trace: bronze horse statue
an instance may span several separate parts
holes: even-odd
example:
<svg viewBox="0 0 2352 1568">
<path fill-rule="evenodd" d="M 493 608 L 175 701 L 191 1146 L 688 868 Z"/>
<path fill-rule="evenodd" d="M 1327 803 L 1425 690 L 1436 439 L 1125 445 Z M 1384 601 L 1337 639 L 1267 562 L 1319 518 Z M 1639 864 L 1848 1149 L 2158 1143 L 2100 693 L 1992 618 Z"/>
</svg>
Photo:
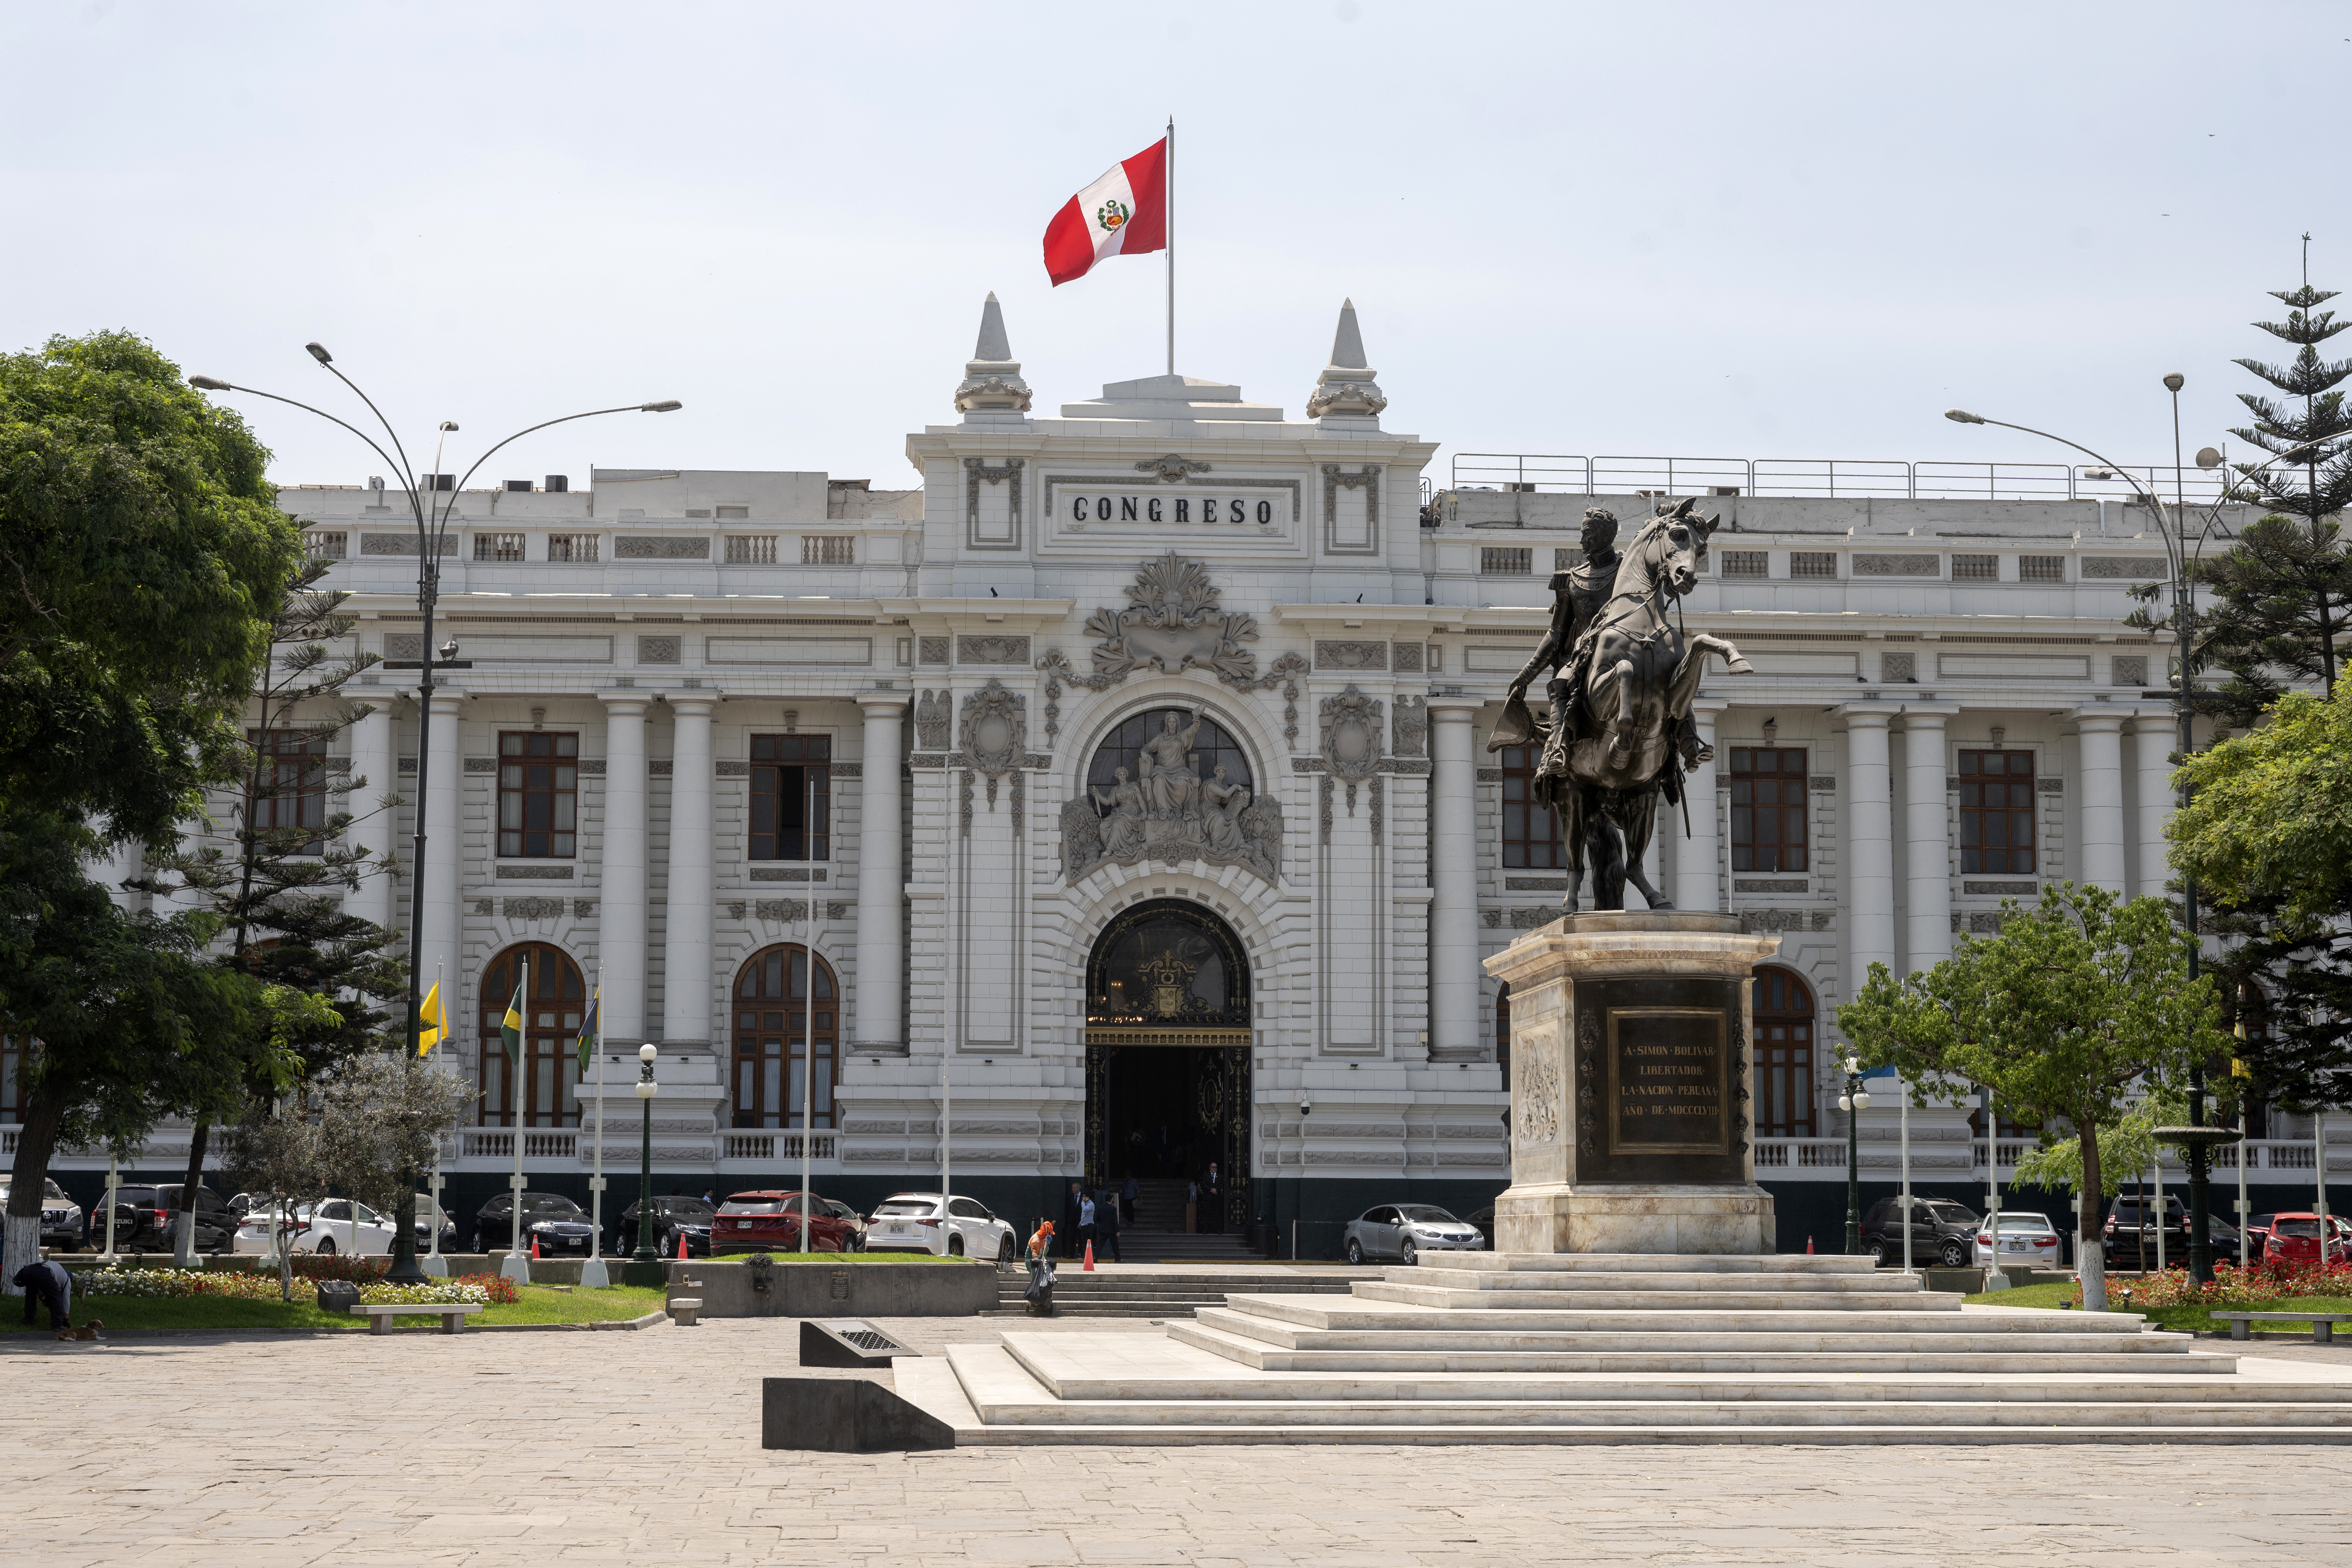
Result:
<svg viewBox="0 0 2352 1568">
<path fill-rule="evenodd" d="M 1569 679 L 1553 684 L 1570 694 L 1559 724 L 1540 726 L 1516 695 L 1488 742 L 1488 750 L 1544 741 L 1532 794 L 1555 810 L 1570 862 L 1562 910 L 1575 913 L 1588 860 L 1592 869 L 1594 909 L 1622 910 L 1626 881 L 1633 881 L 1652 910 L 1670 910 L 1674 905 L 1641 869 L 1660 802 L 1680 802 L 1686 760 L 1675 748 L 1679 735 L 1694 763 L 1710 757 L 1686 723 L 1709 654 L 1724 658 L 1728 674 L 1749 674 L 1753 668 L 1729 641 L 1706 633 L 1686 638 L 1667 615 L 1668 600 L 1682 598 L 1696 584 L 1697 552 L 1720 519 L 1693 516 L 1694 500 L 1661 506 L 1621 556 L 1611 596 L 1578 637 Z"/>
</svg>

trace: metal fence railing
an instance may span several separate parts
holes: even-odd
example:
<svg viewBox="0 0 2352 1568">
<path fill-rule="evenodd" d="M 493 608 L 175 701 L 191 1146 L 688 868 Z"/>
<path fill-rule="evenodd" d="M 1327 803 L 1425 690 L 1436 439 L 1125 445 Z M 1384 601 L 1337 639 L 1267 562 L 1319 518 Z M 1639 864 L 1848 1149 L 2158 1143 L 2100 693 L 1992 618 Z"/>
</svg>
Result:
<svg viewBox="0 0 2352 1568">
<path fill-rule="evenodd" d="M 2136 465 L 2115 470 L 2087 465 L 1883 459 L 1695 458 L 1597 455 L 1458 453 L 1452 459 L 1449 488 L 1457 491 L 1482 489 L 1580 494 L 1742 495 L 1772 498 L 2022 500 L 2129 500 L 2139 489 L 2152 489 L 2168 502 L 2174 499 L 2176 470 L 2170 465 Z M 2220 499 L 2226 469 L 2181 468 L 2178 473 L 2182 499 L 2207 505 Z"/>
</svg>

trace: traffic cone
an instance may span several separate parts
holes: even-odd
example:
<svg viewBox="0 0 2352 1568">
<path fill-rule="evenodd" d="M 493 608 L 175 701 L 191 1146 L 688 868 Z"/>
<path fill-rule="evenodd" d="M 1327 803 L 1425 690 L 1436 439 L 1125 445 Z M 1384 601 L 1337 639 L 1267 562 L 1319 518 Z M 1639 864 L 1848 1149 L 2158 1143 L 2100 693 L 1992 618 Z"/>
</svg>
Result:
<svg viewBox="0 0 2352 1568">
<path fill-rule="evenodd" d="M 1095 1271 L 1095 1263 L 1092 1241 L 1090 1239 L 1086 1245 L 1084 1261 L 1081 1271 L 1088 1272 Z"/>
<path fill-rule="evenodd" d="M 688 1260 L 688 1245 L 686 1236 L 682 1233 L 678 1236 L 677 1252 L 677 1256 L 678 1260 Z"/>
<path fill-rule="evenodd" d="M 535 1236 L 531 1243 L 531 1258 L 535 1261 L 541 1259 L 540 1241 Z"/>
<path fill-rule="evenodd" d="M 1806 1252 L 1808 1256 L 1814 1255 L 1815 1251 L 1813 1237 L 1809 1234 Z"/>
</svg>

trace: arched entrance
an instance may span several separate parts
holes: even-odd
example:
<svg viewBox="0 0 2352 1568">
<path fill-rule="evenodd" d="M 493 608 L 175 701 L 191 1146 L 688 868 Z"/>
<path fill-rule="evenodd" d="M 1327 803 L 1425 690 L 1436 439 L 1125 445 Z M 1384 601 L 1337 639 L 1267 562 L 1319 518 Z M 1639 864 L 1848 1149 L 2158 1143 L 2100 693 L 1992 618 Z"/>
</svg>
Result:
<svg viewBox="0 0 2352 1568">
<path fill-rule="evenodd" d="M 1145 1184 L 1178 1184 L 1200 1178 L 1214 1163 L 1223 1196 L 1213 1210 L 1204 1200 L 1199 1218 L 1203 1229 L 1239 1230 L 1249 1218 L 1252 1036 L 1251 978 L 1246 951 L 1230 927 L 1209 911 L 1185 900 L 1156 900 L 1132 906 L 1114 917 L 1096 942 L 1087 964 L 1087 1181 L 1089 1189 L 1121 1186 L 1131 1174 Z"/>
<path fill-rule="evenodd" d="M 526 1127 L 575 1127 L 580 1125 L 578 1043 L 587 1000 L 581 970 L 561 949 L 546 943 L 526 942 L 502 952 L 485 971 L 480 990 L 479 1126 L 513 1127 L 516 1094 L 509 1057 L 501 1046 L 500 1025 L 519 984 L 527 984 L 524 1019 L 523 1117 Z"/>
<path fill-rule="evenodd" d="M 1751 1000 L 1756 1134 L 1766 1138 L 1801 1138 L 1815 1136 L 1813 1064 L 1815 1004 L 1811 991 L 1796 973 L 1775 964 L 1755 968 Z"/>
<path fill-rule="evenodd" d="M 733 1128 L 802 1128 L 805 1103 L 810 1125 L 827 1129 L 835 1125 L 834 1093 L 838 1076 L 838 993 L 834 973 L 821 955 L 816 955 L 814 995 L 810 988 L 809 949 L 796 944 L 777 944 L 751 955 L 739 973 L 734 990 L 733 1048 L 730 1079 Z M 814 1037 L 814 1081 L 807 1079 Z"/>
</svg>

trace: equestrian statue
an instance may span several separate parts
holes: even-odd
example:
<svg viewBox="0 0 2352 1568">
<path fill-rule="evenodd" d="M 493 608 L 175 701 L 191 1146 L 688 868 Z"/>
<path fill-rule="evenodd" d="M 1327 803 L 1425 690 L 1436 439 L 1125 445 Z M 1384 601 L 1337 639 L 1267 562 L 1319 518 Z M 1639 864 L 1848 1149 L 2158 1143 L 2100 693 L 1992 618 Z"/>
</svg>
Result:
<svg viewBox="0 0 2352 1568">
<path fill-rule="evenodd" d="M 1547 637 L 1509 688 L 1506 710 L 1487 742 L 1487 751 L 1540 745 L 1532 794 L 1555 812 L 1570 861 L 1563 911 L 1579 910 L 1579 889 L 1590 862 L 1595 910 L 1622 910 L 1629 879 L 1654 910 L 1674 907 L 1641 869 L 1661 798 L 1671 806 L 1683 801 L 1684 773 L 1712 758 L 1690 713 L 1709 653 L 1724 658 L 1728 674 L 1752 674 L 1752 668 L 1729 641 L 1706 633 L 1687 637 L 1667 616 L 1667 601 L 1685 595 L 1696 584 L 1697 552 L 1721 519 L 1693 516 L 1693 500 L 1675 505 L 1661 502 L 1622 556 L 1615 548 L 1617 519 L 1602 507 L 1587 510 L 1581 532 L 1585 562 L 1551 578 L 1555 607 Z M 1527 689 L 1549 669 L 1547 721 L 1537 720 L 1524 700 Z"/>
</svg>

